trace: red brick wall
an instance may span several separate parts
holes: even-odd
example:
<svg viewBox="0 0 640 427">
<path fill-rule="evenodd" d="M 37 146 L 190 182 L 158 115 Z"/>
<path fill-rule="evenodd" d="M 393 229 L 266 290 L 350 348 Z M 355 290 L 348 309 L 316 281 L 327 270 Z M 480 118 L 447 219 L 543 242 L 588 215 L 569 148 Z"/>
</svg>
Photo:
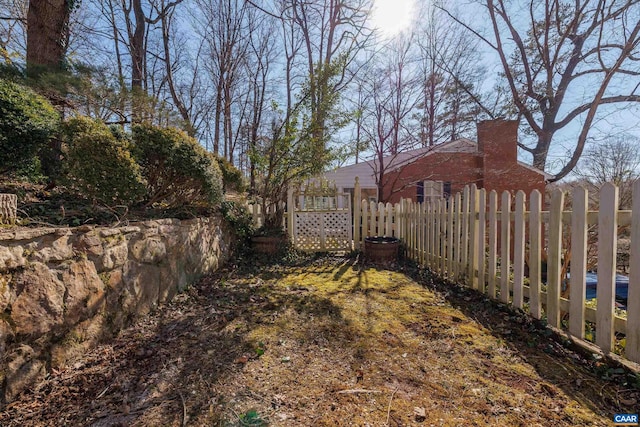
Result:
<svg viewBox="0 0 640 427">
<path fill-rule="evenodd" d="M 523 190 L 528 196 L 535 188 L 544 193 L 545 184 L 543 175 L 517 163 L 517 137 L 518 121 L 495 120 L 478 122 L 478 153 L 436 153 L 417 159 L 400 169 L 386 172 L 384 180 L 384 200 L 395 203 L 404 198 L 417 199 L 417 182 L 427 180 L 434 181 L 451 182 L 452 195 L 463 190 L 465 185 L 475 184 L 488 191 L 495 190 L 500 194 L 506 190 L 514 193 L 518 190 Z"/>
<path fill-rule="evenodd" d="M 475 183 L 480 186 L 482 165 L 480 157 L 472 153 L 434 153 L 428 156 L 420 158 L 398 170 L 386 173 L 384 192 L 386 200 L 396 204 L 401 198 L 409 198 L 415 201 L 417 194 L 417 182 L 426 180 L 433 181 L 451 182 L 451 190 L 453 194 L 462 191 L 465 185 Z"/>
</svg>

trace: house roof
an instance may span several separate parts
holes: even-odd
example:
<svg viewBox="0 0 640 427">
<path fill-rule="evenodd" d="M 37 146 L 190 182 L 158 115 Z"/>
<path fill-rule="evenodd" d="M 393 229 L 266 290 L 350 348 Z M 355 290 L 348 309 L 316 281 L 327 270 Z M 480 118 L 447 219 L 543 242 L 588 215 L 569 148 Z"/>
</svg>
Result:
<svg viewBox="0 0 640 427">
<path fill-rule="evenodd" d="M 412 162 L 419 158 L 425 157 L 435 153 L 479 153 L 477 142 L 464 138 L 440 144 L 433 147 L 424 147 L 398 153 L 394 155 L 388 155 L 383 158 L 383 162 L 386 166 L 386 170 L 396 169 Z M 355 177 L 359 177 L 361 188 L 376 188 L 375 176 L 378 169 L 378 163 L 375 159 L 371 159 L 364 162 L 345 166 L 325 172 L 324 178 L 329 181 L 335 183 L 336 187 L 341 188 L 353 188 Z M 519 165 L 538 173 L 544 176 L 545 180 L 551 178 L 552 176 L 534 167 L 518 161 Z"/>
<path fill-rule="evenodd" d="M 544 176 L 546 182 L 555 176 L 553 175 L 545 172 L 531 165 L 518 161 L 518 164 L 523 167 L 532 171 L 540 174 Z"/>
<path fill-rule="evenodd" d="M 375 176 L 378 170 L 378 163 L 374 158 L 363 162 L 338 168 L 325 172 L 324 178 L 331 182 L 335 183 L 336 187 L 341 188 L 353 188 L 355 177 L 359 177 L 361 188 L 376 188 Z M 409 163 L 417 158 L 423 157 L 435 152 L 477 152 L 477 144 L 470 140 L 465 138 L 437 145 L 433 147 L 426 147 L 405 151 L 392 155 L 384 156 L 383 161 L 387 169 L 391 168 L 395 169 Z"/>
</svg>

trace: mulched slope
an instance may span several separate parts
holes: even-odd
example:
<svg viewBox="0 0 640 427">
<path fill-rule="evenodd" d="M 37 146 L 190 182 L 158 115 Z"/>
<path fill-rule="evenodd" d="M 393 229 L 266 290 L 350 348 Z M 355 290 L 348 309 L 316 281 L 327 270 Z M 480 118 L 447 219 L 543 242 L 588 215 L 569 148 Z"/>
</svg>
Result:
<svg viewBox="0 0 640 427">
<path fill-rule="evenodd" d="M 530 322 L 460 288 L 435 287 L 428 277 L 362 267 L 351 260 L 333 258 L 317 260 L 298 267 L 268 266 L 229 269 L 205 278 L 152 315 L 145 317 L 110 342 L 96 348 L 72 366 L 58 372 L 0 413 L 1 426 L 156 426 L 207 425 L 342 426 L 475 425 L 497 426 L 610 425 L 613 413 L 634 411 L 639 397 L 637 389 L 622 384 L 625 374 L 605 367 L 594 371 L 596 362 L 569 351 Z M 615 377 L 620 381 L 603 381 L 602 376 Z"/>
</svg>

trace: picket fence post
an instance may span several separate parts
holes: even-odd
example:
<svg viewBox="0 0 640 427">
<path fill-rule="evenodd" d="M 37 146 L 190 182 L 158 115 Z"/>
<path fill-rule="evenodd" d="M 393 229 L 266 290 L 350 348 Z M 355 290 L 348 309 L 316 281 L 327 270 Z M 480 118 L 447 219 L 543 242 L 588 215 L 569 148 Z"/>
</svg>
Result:
<svg viewBox="0 0 640 427">
<path fill-rule="evenodd" d="M 423 221 L 422 208 L 422 203 L 415 203 L 415 218 L 414 223 L 416 243 L 415 245 L 416 249 L 416 253 L 414 257 L 416 262 L 419 263 L 421 262 L 422 253 L 423 237 L 421 228 L 421 222 Z"/>
<path fill-rule="evenodd" d="M 597 300 L 596 321 L 597 328 L 596 343 L 606 354 L 612 351 L 614 338 L 615 275 L 616 271 L 617 225 L 618 188 L 610 183 L 605 183 L 600 191 L 600 203 L 598 221 L 598 268 L 597 277 L 598 283 L 596 295 Z"/>
<path fill-rule="evenodd" d="M 525 207 L 525 193 L 519 190 L 516 194 L 514 224 L 514 245 L 513 270 L 514 274 L 513 297 L 513 305 L 518 308 L 523 308 L 524 300 L 524 288 L 525 234 L 525 219 L 524 215 Z"/>
<path fill-rule="evenodd" d="M 465 186 L 462 197 L 462 213 L 461 211 L 462 228 L 461 245 L 459 249 L 461 252 L 461 264 L 460 271 L 464 281 L 469 285 L 468 277 L 466 275 L 468 271 L 467 267 L 468 265 L 469 241 L 469 198 L 470 190 L 468 186 Z"/>
<path fill-rule="evenodd" d="M 354 238 L 355 250 L 360 250 L 361 244 L 361 228 L 362 208 L 361 189 L 359 179 L 359 177 L 355 177 L 354 190 L 354 222 Z"/>
<path fill-rule="evenodd" d="M 426 261 L 427 265 L 432 266 L 433 260 L 432 256 L 433 246 L 433 231 L 432 227 L 433 221 L 433 216 L 431 210 L 431 203 L 428 199 L 424 204 L 425 216 L 426 216 L 424 230 L 425 228 L 426 256 Z"/>
<path fill-rule="evenodd" d="M 479 237 L 478 228 L 478 219 L 477 217 L 479 209 L 478 192 L 476 184 L 472 184 L 470 188 L 470 202 L 469 225 L 469 257 L 468 268 L 469 286 L 473 289 L 478 289 L 478 279 L 477 275 L 478 267 L 478 241 Z"/>
<path fill-rule="evenodd" d="M 631 240 L 630 270 L 628 294 L 627 319 L 627 336 L 625 354 L 627 358 L 637 363 L 640 363 L 640 180 L 637 180 L 633 186 L 632 211 Z"/>
<path fill-rule="evenodd" d="M 454 206 L 455 225 L 454 238 L 455 251 L 454 254 L 454 280 L 460 280 L 462 268 L 461 266 L 462 258 L 461 252 L 462 238 L 462 212 L 461 208 L 462 204 L 462 197 L 461 193 L 457 193 L 455 197 Z"/>
<path fill-rule="evenodd" d="M 500 231 L 501 235 L 500 256 L 500 301 L 504 303 L 509 303 L 510 297 L 510 228 L 511 195 L 508 191 L 504 191 L 502 195 L 501 206 L 501 224 Z"/>
<path fill-rule="evenodd" d="M 393 216 L 392 208 L 393 210 L 392 206 L 388 201 L 385 206 L 385 214 L 386 218 L 385 229 L 385 235 L 390 237 L 393 236 L 392 221 L 392 214 Z"/>
<path fill-rule="evenodd" d="M 449 280 L 454 280 L 454 275 L 453 273 L 454 269 L 454 258 L 453 260 L 454 252 L 454 211 L 455 213 L 454 207 L 453 198 L 449 197 L 448 201 L 447 224 L 447 276 Z"/>
<path fill-rule="evenodd" d="M 364 241 L 365 238 L 369 236 L 368 231 L 368 204 L 363 200 L 361 212 L 362 212 L 361 216 L 362 226 L 361 224 L 362 232 L 362 240 Z"/>
<path fill-rule="evenodd" d="M 497 202 L 498 198 L 496 190 L 492 190 L 489 195 L 489 226 L 488 235 L 489 244 L 488 273 L 488 280 L 489 284 L 488 289 L 489 298 L 496 299 L 497 279 Z"/>
<path fill-rule="evenodd" d="M 585 332 L 585 305 L 587 258 L 587 223 L 588 193 L 586 189 L 579 187 L 573 190 L 572 197 L 571 235 L 570 288 L 569 292 L 570 306 L 569 330 L 572 335 L 584 340 Z"/>
<path fill-rule="evenodd" d="M 559 189 L 555 189 L 552 194 L 549 223 L 549 249 L 547 269 L 547 320 L 550 325 L 557 328 L 560 328 L 560 306 L 561 272 L 562 240 L 562 215 L 564 203 L 564 192 Z"/>
<path fill-rule="evenodd" d="M 542 195 L 538 190 L 534 190 L 530 196 L 529 239 L 530 237 L 529 256 L 529 264 L 530 284 L 529 297 L 530 313 L 534 318 L 539 319 L 542 317 L 542 312 L 540 292 L 541 288 L 541 249 L 542 251 L 541 232 L 542 226 L 541 217 Z"/>
<path fill-rule="evenodd" d="M 486 191 L 484 188 L 479 190 L 479 218 L 478 225 L 479 223 L 478 231 L 479 241 L 478 252 L 480 257 L 478 267 L 478 290 L 483 293 L 485 292 L 486 288 L 486 267 L 486 213 L 487 206 L 486 195 Z"/>
</svg>

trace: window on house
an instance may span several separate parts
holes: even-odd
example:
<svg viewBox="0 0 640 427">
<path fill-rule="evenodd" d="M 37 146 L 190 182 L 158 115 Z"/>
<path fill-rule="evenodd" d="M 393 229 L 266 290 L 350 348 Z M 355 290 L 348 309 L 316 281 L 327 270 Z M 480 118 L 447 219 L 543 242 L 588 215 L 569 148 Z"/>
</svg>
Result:
<svg viewBox="0 0 640 427">
<path fill-rule="evenodd" d="M 443 197 L 443 182 L 439 181 L 424 181 L 424 201 L 434 201 Z"/>
<path fill-rule="evenodd" d="M 446 197 L 444 198 L 449 199 L 451 195 L 451 182 L 444 182 L 443 187 L 443 197 Z"/>
<path fill-rule="evenodd" d="M 425 185 L 424 181 L 421 181 L 417 183 L 417 190 L 416 201 L 419 203 L 423 203 L 424 201 L 424 195 Z"/>
</svg>

